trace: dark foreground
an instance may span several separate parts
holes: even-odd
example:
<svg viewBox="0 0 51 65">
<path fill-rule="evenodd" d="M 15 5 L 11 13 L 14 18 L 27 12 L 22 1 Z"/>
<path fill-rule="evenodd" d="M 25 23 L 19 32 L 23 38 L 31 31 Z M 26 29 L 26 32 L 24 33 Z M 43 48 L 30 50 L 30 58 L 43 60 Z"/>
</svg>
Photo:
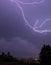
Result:
<svg viewBox="0 0 51 65">
<path fill-rule="evenodd" d="M 3 51 L 2 54 L 0 56 L 0 65 L 51 65 L 51 46 L 47 45 L 44 45 L 41 50 L 39 56 L 39 58 L 35 60 L 36 59 L 31 58 L 27 59 L 22 59 L 14 58 L 10 53 L 9 51 L 6 55 Z"/>
<path fill-rule="evenodd" d="M 41 65 L 39 64 L 35 64 L 33 63 L 29 64 L 25 64 L 14 62 L 0 62 L 0 65 Z"/>
</svg>

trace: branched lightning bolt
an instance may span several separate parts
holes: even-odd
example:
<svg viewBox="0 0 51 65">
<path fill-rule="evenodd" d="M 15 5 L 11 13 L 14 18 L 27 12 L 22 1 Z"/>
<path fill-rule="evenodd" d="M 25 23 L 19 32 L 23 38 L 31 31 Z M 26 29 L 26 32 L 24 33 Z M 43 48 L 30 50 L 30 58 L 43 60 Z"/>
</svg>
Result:
<svg viewBox="0 0 51 65">
<path fill-rule="evenodd" d="M 47 20 L 46 18 L 40 26 L 41 27 L 48 21 L 50 20 L 51 22 L 51 18 L 47 18 Z"/>
<path fill-rule="evenodd" d="M 40 4 L 44 2 L 44 0 L 42 0 L 38 2 L 26 3 L 19 1 L 16 0 L 17 2 L 22 4 L 25 5 L 29 5 Z"/>
<path fill-rule="evenodd" d="M 33 27 L 30 25 L 25 17 L 23 9 L 20 5 L 20 3 L 24 5 L 32 5 L 36 4 L 34 5 L 40 4 L 44 2 L 44 0 L 42 0 L 39 2 L 26 3 L 16 0 L 10 0 L 13 2 L 19 7 L 22 13 L 23 17 L 24 20 L 27 25 L 36 32 L 41 33 L 47 32 L 51 32 L 51 30 L 41 30 L 41 31 L 37 29 L 40 28 L 48 21 L 51 20 L 51 18 L 47 19 L 46 19 L 42 22 L 40 26 L 37 27 L 37 25 L 39 22 L 39 20 L 37 18 L 35 25 L 34 23 L 34 27 Z"/>
<path fill-rule="evenodd" d="M 32 29 L 35 30 L 36 32 L 43 33 L 43 32 L 51 32 L 51 30 L 42 30 L 41 32 L 40 30 L 37 30 L 38 28 L 41 28 L 45 23 L 50 20 L 51 21 L 51 18 L 48 18 L 43 21 L 39 27 L 36 27 Z M 38 21 L 35 23 L 38 24 Z M 37 28 L 37 29 L 36 28 Z"/>
<path fill-rule="evenodd" d="M 40 30 L 42 31 L 35 29 L 37 28 L 33 28 L 34 31 L 40 33 L 44 33 L 51 32 L 51 30 Z"/>
<path fill-rule="evenodd" d="M 37 27 L 37 25 L 39 22 L 39 20 L 37 19 L 34 25 L 34 27 Z"/>
</svg>

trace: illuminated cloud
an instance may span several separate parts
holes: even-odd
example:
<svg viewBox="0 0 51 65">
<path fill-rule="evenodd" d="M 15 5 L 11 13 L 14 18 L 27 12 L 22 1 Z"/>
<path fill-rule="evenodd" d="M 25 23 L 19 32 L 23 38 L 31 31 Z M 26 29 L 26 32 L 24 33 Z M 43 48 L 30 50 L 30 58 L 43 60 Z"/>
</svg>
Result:
<svg viewBox="0 0 51 65">
<path fill-rule="evenodd" d="M 51 7 L 49 6 L 49 3 L 50 1 L 46 1 L 46 0 L 39 0 L 39 1 L 28 2 L 28 3 L 23 1 L 18 1 L 18 0 L 10 0 L 15 3 L 20 9 L 21 11 L 23 16 L 23 18 L 25 22 L 29 27 L 35 31 L 35 32 L 44 33 L 44 32 L 51 32 L 51 29 L 39 30 L 38 28 L 41 28 L 42 27 L 42 29 L 44 24 L 46 24 L 47 21 L 48 23 L 51 24 L 49 23 L 49 19 L 51 21 L 51 15 L 50 15 L 50 12 L 51 10 L 50 9 L 51 9 Z M 32 18 L 34 18 L 33 20 L 35 21 L 32 22 Z M 45 28 L 48 26 L 47 24 Z M 38 24 L 40 24 L 39 26 Z M 47 2 L 49 2 L 47 3 Z M 40 21 L 42 21 L 40 22 Z M 45 4 L 45 5 L 44 5 Z M 37 21 L 38 20 L 38 21 Z M 37 25 L 38 25 L 38 26 Z"/>
</svg>

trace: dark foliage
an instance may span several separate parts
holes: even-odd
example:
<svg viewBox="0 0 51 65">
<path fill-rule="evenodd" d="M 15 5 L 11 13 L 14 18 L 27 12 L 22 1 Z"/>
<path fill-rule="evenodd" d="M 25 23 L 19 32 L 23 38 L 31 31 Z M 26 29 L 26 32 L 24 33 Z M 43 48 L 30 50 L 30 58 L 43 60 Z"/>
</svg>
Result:
<svg viewBox="0 0 51 65">
<path fill-rule="evenodd" d="M 40 64 L 43 65 L 51 65 L 51 47 L 48 45 L 44 45 L 41 50 L 40 55 Z"/>
<path fill-rule="evenodd" d="M 0 62 L 11 62 L 16 61 L 16 58 L 13 58 L 13 55 L 12 57 L 9 51 L 6 55 L 3 51 L 2 54 L 0 56 Z"/>
<path fill-rule="evenodd" d="M 17 60 L 19 59 L 13 57 L 10 53 L 9 51 L 6 55 L 3 51 L 2 54 L 0 56 L 0 65 L 51 65 L 51 46 L 49 45 L 44 45 L 41 50 L 39 55 L 39 59 L 35 61 L 34 59 L 21 59 Z M 1 62 L 2 62 L 2 63 L 1 64 Z M 4 63 L 3 64 L 3 62 L 4 62 Z M 6 62 L 6 63 L 5 64 L 5 62 Z"/>
</svg>

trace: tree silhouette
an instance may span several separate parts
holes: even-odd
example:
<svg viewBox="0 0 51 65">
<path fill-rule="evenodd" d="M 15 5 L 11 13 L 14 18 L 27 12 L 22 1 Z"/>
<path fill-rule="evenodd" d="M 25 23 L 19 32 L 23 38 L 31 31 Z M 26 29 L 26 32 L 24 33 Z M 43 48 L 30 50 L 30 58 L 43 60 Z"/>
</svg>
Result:
<svg viewBox="0 0 51 65">
<path fill-rule="evenodd" d="M 0 56 L 0 62 L 14 62 L 12 61 L 16 62 L 17 60 L 17 59 L 13 57 L 10 53 L 9 51 L 6 55 L 3 51 L 2 54 Z"/>
<path fill-rule="evenodd" d="M 5 54 L 6 53 L 2 52 L 2 56 L 5 56 Z"/>
<path fill-rule="evenodd" d="M 40 56 L 40 64 L 43 65 L 51 65 L 51 47 L 48 45 L 44 45 L 41 50 L 40 54 L 39 58 Z"/>
</svg>

